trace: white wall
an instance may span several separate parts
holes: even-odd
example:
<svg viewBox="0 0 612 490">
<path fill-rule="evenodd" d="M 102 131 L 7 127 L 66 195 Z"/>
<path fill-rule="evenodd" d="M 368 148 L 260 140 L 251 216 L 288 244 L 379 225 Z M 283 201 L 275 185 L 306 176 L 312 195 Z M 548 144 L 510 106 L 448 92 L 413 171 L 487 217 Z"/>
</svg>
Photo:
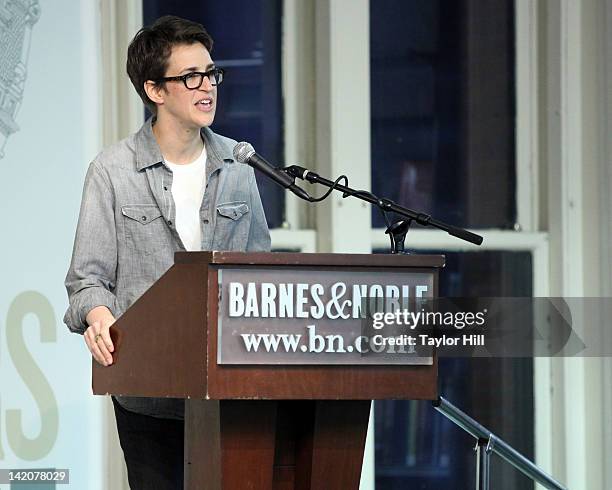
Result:
<svg viewBox="0 0 612 490">
<path fill-rule="evenodd" d="M 90 0 L 65 0 L 60 4 L 51 0 L 40 0 L 41 16 L 32 31 L 23 101 L 17 117 L 20 130 L 9 137 L 0 164 L 3 185 L 0 194 L 0 207 L 4 221 L 0 260 L 0 414 L 0 468 L 29 468 L 52 467 L 69 469 L 72 488 L 105 489 L 99 455 L 103 442 L 100 420 L 102 403 L 90 396 L 90 358 L 81 337 L 69 333 L 61 321 L 67 302 L 63 281 L 69 262 L 86 164 L 97 153 L 101 141 L 99 95 L 99 19 L 97 2 Z"/>
</svg>

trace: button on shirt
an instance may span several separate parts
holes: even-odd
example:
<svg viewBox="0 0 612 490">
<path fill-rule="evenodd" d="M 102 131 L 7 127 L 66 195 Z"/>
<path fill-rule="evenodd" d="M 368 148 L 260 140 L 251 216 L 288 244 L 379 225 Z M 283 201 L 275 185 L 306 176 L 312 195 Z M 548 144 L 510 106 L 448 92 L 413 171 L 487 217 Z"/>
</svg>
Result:
<svg viewBox="0 0 612 490">
<path fill-rule="evenodd" d="M 194 161 L 188 164 L 175 164 L 165 159 L 165 164 L 172 170 L 173 178 L 171 190 L 176 209 L 175 225 L 178 233 L 187 251 L 201 251 L 201 242 L 202 232 L 201 227 L 200 208 L 204 194 L 206 175 L 205 175 L 207 155 L 205 146 L 199 157 Z"/>
</svg>

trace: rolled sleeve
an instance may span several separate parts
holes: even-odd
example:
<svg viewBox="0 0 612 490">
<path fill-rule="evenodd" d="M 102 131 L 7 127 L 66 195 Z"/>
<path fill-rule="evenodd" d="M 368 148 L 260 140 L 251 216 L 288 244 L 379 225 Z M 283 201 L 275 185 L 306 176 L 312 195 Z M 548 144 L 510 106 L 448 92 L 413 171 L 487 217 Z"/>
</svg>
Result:
<svg viewBox="0 0 612 490">
<path fill-rule="evenodd" d="M 107 306 L 114 316 L 118 316 L 118 306 L 116 297 L 113 293 L 116 281 L 117 259 L 117 238 L 114 211 L 114 197 L 111 185 L 103 169 L 94 162 L 90 165 L 86 176 L 71 263 L 65 281 L 65 285 L 69 300 L 69 306 L 63 320 L 70 330 L 77 333 L 83 333 L 87 328 L 86 316 L 95 306 Z"/>
<path fill-rule="evenodd" d="M 252 212 L 252 219 L 247 242 L 246 251 L 270 251 L 271 247 L 271 241 L 268 227 L 264 211 L 253 170 L 249 167 L 249 178 L 250 196 Z"/>
</svg>

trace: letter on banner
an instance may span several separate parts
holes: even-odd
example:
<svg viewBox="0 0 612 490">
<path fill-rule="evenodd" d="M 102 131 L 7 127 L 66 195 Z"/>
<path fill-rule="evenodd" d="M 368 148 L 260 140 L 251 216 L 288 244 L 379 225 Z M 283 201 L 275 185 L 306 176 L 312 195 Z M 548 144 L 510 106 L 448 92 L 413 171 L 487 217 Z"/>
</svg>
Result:
<svg viewBox="0 0 612 490">
<path fill-rule="evenodd" d="M 233 282 L 229 284 L 229 317 L 239 317 L 243 315 L 245 307 L 243 298 L 244 294 L 244 286 L 240 283 Z"/>
</svg>

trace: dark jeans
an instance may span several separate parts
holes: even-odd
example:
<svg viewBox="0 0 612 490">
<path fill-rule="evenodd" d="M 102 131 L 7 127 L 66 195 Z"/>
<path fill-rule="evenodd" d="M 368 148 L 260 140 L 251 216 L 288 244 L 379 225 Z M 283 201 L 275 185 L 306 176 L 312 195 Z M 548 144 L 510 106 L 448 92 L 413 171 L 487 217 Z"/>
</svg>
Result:
<svg viewBox="0 0 612 490">
<path fill-rule="evenodd" d="M 128 471 L 128 478 L 131 490 L 179 490 L 183 488 L 183 453 L 184 421 L 157 418 L 132 412 L 125 409 L 113 398 L 114 408 L 121 448 L 122 448 Z"/>
</svg>

